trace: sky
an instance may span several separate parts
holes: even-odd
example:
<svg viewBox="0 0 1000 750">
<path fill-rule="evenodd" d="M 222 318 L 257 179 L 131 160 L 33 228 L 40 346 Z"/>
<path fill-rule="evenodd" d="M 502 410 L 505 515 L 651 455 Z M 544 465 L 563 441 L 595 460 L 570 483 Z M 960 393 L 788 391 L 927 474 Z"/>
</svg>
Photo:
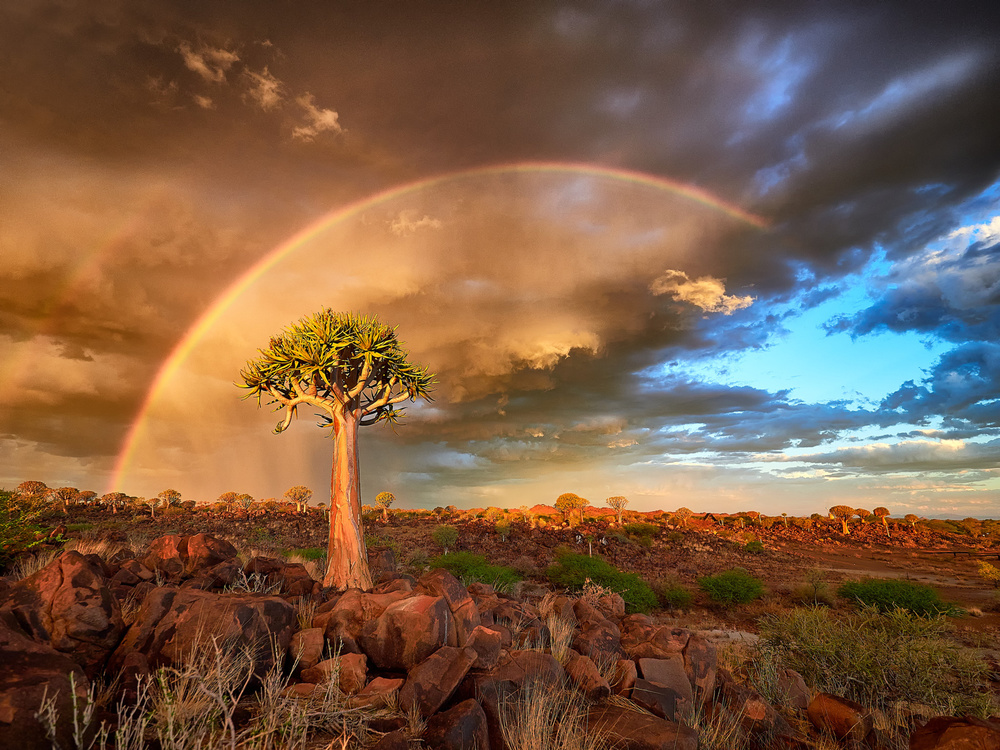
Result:
<svg viewBox="0 0 1000 750">
<path fill-rule="evenodd" d="M 239 368 L 285 326 L 324 307 L 376 315 L 396 327 L 412 358 L 437 374 L 433 401 L 410 406 L 402 425 L 365 427 L 361 434 L 362 497 L 391 490 L 399 507 L 535 505 L 572 491 L 596 504 L 623 494 L 633 509 L 810 514 L 837 504 L 931 517 L 1000 517 L 1000 11 L 991 3 L 832 2 L 704 3 L 654 2 L 411 3 L 24 0 L 0 4 L 0 488 L 27 480 L 148 496 L 170 487 L 199 502 L 232 490 L 267 499 L 303 483 L 327 501 L 333 443 L 306 413 L 282 436 L 270 434 L 279 416 L 241 398 Z"/>
</svg>

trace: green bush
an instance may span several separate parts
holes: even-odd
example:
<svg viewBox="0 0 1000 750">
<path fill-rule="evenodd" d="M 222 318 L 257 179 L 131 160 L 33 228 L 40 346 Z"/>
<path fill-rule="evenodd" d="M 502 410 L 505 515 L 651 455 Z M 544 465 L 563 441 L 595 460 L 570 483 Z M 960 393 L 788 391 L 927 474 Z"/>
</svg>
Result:
<svg viewBox="0 0 1000 750">
<path fill-rule="evenodd" d="M 443 568 L 462 580 L 463 584 L 467 586 L 475 581 L 489 584 L 499 591 L 503 591 L 522 579 L 520 575 L 511 568 L 489 564 L 484 556 L 465 551 L 434 557 L 430 562 L 430 568 Z"/>
<path fill-rule="evenodd" d="M 646 613 L 652 611 L 658 604 L 657 596 L 650 586 L 636 574 L 620 571 L 599 557 L 593 557 L 557 549 L 556 556 L 557 562 L 548 568 L 547 574 L 553 585 L 573 589 L 581 589 L 588 580 L 619 593 L 623 597 L 628 613 Z"/>
<path fill-rule="evenodd" d="M 842 618 L 825 608 L 810 607 L 796 609 L 761 621 L 760 653 L 751 662 L 773 665 L 775 674 L 786 668 L 795 669 L 814 689 L 846 697 L 869 707 L 885 710 L 900 701 L 931 706 L 937 714 L 959 716 L 967 714 L 985 718 L 996 712 L 997 708 L 989 692 L 983 690 L 989 668 L 973 650 L 964 648 L 947 634 L 951 627 L 944 617 L 921 618 L 899 608 L 883 613 L 871 606 Z"/>
<path fill-rule="evenodd" d="M 0 489 L 0 572 L 4 571 L 8 565 L 22 553 L 35 548 L 42 542 L 35 538 L 44 530 L 34 522 L 44 513 L 44 502 L 21 499 L 13 492 Z"/>
<path fill-rule="evenodd" d="M 439 525 L 432 533 L 432 539 L 439 545 L 445 549 L 445 555 L 450 548 L 454 546 L 458 538 L 458 530 L 454 526 L 448 525 Z"/>
<path fill-rule="evenodd" d="M 664 607 L 671 610 L 681 610 L 690 608 L 693 598 L 693 594 L 677 580 L 666 580 L 658 583 L 655 588 L 656 593 Z"/>
<path fill-rule="evenodd" d="M 641 545 L 648 548 L 652 546 L 653 538 L 660 530 L 660 527 L 654 524 L 643 522 L 631 522 L 623 525 L 622 529 L 629 538 L 633 539 Z"/>
<path fill-rule="evenodd" d="M 941 614 L 962 614 L 958 608 L 942 600 L 937 592 L 931 587 L 911 581 L 896 579 L 879 579 L 868 578 L 857 581 L 846 582 L 839 587 L 838 594 L 844 598 L 851 599 L 861 604 L 874 607 L 880 611 L 886 612 L 899 608 L 918 616 L 935 616 Z"/>
<path fill-rule="evenodd" d="M 765 550 L 764 545 L 760 541 L 756 540 L 751 540 L 744 545 L 744 551 L 749 553 L 756 554 L 762 554 Z"/>
<path fill-rule="evenodd" d="M 747 603 L 761 597 L 764 592 L 763 582 L 746 571 L 740 568 L 734 568 L 712 576 L 706 576 L 698 579 L 698 585 L 706 592 L 713 601 L 725 603 Z"/>
<path fill-rule="evenodd" d="M 81 532 L 90 530 L 94 527 L 94 523 L 84 522 L 74 523 L 66 525 L 67 532 Z"/>
</svg>

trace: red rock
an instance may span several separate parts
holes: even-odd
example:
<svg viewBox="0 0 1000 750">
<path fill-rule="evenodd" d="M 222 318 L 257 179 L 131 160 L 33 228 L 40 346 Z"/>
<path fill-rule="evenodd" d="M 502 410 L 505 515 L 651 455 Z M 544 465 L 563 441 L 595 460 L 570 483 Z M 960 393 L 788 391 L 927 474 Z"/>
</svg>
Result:
<svg viewBox="0 0 1000 750">
<path fill-rule="evenodd" d="M 614 693 L 621 696 L 629 697 L 638 675 L 636 663 L 630 659 L 619 659 L 616 663 L 614 679 L 611 683 L 611 687 Z"/>
<path fill-rule="evenodd" d="M 436 569 L 428 572 L 420 579 L 417 592 L 444 598 L 450 610 L 455 628 L 449 635 L 447 646 L 464 646 L 473 630 L 481 624 L 479 613 L 474 600 L 462 584 L 449 572 L 443 569 Z"/>
<path fill-rule="evenodd" d="M 570 655 L 564 666 L 567 675 L 571 684 L 586 695 L 590 701 L 600 701 L 610 696 L 611 690 L 609 683 L 601 674 L 594 662 L 589 657 L 580 655 L 574 651 L 570 651 Z"/>
<path fill-rule="evenodd" d="M 790 707 L 801 710 L 807 709 L 811 699 L 811 692 L 800 674 L 793 669 L 784 669 L 778 677 L 775 687 L 776 691 Z"/>
<path fill-rule="evenodd" d="M 307 669 L 318 664 L 322 657 L 326 643 L 323 628 L 307 628 L 294 633 L 291 638 L 288 649 L 288 655 L 290 659 L 297 662 L 297 666 L 301 670 Z"/>
<path fill-rule="evenodd" d="M 124 629 L 119 602 L 112 594 L 100 570 L 75 551 L 64 552 L 40 571 L 12 585 L 4 592 L 0 607 L 0 617 L 5 617 L 32 638 L 70 656 L 91 676 L 97 673 L 121 638 Z"/>
<path fill-rule="evenodd" d="M 443 712 L 436 714 L 428 719 L 426 728 L 422 735 L 423 744 L 430 750 L 468 750 L 475 748 L 486 750 L 490 745 L 486 714 L 476 700 L 468 699 Z"/>
<path fill-rule="evenodd" d="M 207 534 L 197 534 L 190 536 L 167 535 L 151 542 L 141 562 L 152 571 L 159 571 L 171 578 L 189 578 L 206 569 L 237 556 L 237 550 L 229 543 Z"/>
<path fill-rule="evenodd" d="M 1000 750 L 1000 722 L 983 720 L 972 717 L 934 717 L 913 732 L 909 739 L 909 750 Z"/>
<path fill-rule="evenodd" d="M 441 597 L 418 595 L 390 604 L 378 618 L 366 623 L 362 630 L 359 645 L 377 667 L 383 669 L 411 669 L 447 643 L 448 633 L 454 630 L 451 613 L 445 600 Z"/>
<path fill-rule="evenodd" d="M 599 598 L 596 605 L 598 610 L 608 618 L 614 620 L 621 620 L 625 615 L 625 604 L 623 598 L 618 593 L 614 593 Z"/>
<path fill-rule="evenodd" d="M 655 625 L 648 617 L 641 615 L 630 615 L 622 621 L 620 646 L 629 657 L 635 660 L 642 658 L 668 658 L 673 654 L 682 653 L 690 640 L 690 632 L 684 629 Z"/>
<path fill-rule="evenodd" d="M 690 689 L 685 696 L 674 687 L 651 681 L 641 678 L 637 678 L 631 692 L 631 700 L 657 716 L 672 721 L 678 720 L 679 716 L 691 707 Z"/>
<path fill-rule="evenodd" d="M 193 589 L 157 588 L 146 597 L 135 620 L 109 661 L 113 669 L 120 665 L 129 652 L 138 651 L 147 656 L 151 667 L 172 666 L 189 659 L 191 655 L 211 644 L 212 640 L 229 648 L 247 647 L 254 650 L 256 674 L 263 674 L 273 663 L 272 640 L 282 654 L 288 649 L 295 620 L 295 610 L 289 603 L 278 597 L 249 594 L 221 594 Z"/>
<path fill-rule="evenodd" d="M 405 732 L 401 729 L 397 729 L 382 736 L 371 748 L 371 750 L 409 750 L 410 746 Z"/>
<path fill-rule="evenodd" d="M 714 694 L 716 679 L 718 660 L 716 647 L 699 634 L 692 632 L 683 651 L 683 659 L 684 669 L 690 683 L 696 705 L 702 705 Z"/>
<path fill-rule="evenodd" d="M 364 593 L 358 589 L 349 589 L 335 600 L 328 608 L 326 604 L 319 608 L 313 619 L 312 626 L 324 628 L 326 638 L 334 648 L 343 653 L 361 653 L 359 642 L 363 628 L 369 622 L 378 618 L 388 606 L 409 597 L 408 592 L 398 592 L 379 594 Z"/>
<path fill-rule="evenodd" d="M 288 563 L 281 559 L 256 556 L 247 562 L 243 569 L 244 576 L 262 576 L 268 584 L 278 587 L 276 592 L 286 596 L 309 596 L 319 591 L 321 587 L 318 581 L 314 581 L 301 563 Z"/>
<path fill-rule="evenodd" d="M 288 685 L 281 691 L 281 695 L 286 697 L 301 698 L 309 698 L 315 693 L 317 686 L 312 683 L 304 682 L 302 683 L 293 683 Z"/>
<path fill-rule="evenodd" d="M 471 648 L 462 649 L 446 646 L 440 649 L 409 671 L 408 677 L 399 694 L 399 706 L 405 712 L 416 708 L 425 719 L 437 712 L 451 696 L 465 677 L 477 657 L 476 651 Z"/>
<path fill-rule="evenodd" d="M 466 647 L 474 649 L 477 653 L 477 659 L 473 665 L 473 669 L 489 670 L 494 668 L 499 662 L 501 654 L 502 636 L 499 631 L 480 625 L 473 630 L 466 643 Z"/>
<path fill-rule="evenodd" d="M 348 704 L 350 708 L 379 708 L 389 705 L 393 696 L 400 690 L 405 683 L 404 679 L 400 678 L 396 679 L 390 678 L 376 677 L 358 693 L 349 699 Z"/>
<path fill-rule="evenodd" d="M 72 734 L 72 705 L 71 690 L 75 689 L 78 699 L 84 699 L 90 685 L 79 664 L 49 646 L 35 641 L 22 632 L 10 626 L 0 617 L 0 747 L 22 750 L 50 750 L 53 746 L 35 715 L 45 695 L 55 698 L 58 715 L 56 738 L 61 747 L 73 747 Z"/>
<path fill-rule="evenodd" d="M 604 734 L 609 744 L 619 750 L 698 750 L 698 735 L 696 731 L 684 725 L 615 705 L 605 704 L 594 707 L 588 714 L 588 725 L 592 731 Z"/>
<path fill-rule="evenodd" d="M 332 679 L 337 679 L 340 687 L 343 692 L 349 695 L 355 694 L 364 688 L 367 678 L 367 658 L 362 654 L 343 654 L 337 657 L 321 661 L 309 668 L 303 669 L 300 676 L 303 682 L 321 685 L 326 683 Z"/>
<path fill-rule="evenodd" d="M 862 742 L 873 730 L 873 720 L 870 711 L 854 701 L 826 693 L 818 693 L 809 704 L 807 712 L 810 720 L 817 729 L 829 731 L 840 740 L 850 739 Z"/>
</svg>

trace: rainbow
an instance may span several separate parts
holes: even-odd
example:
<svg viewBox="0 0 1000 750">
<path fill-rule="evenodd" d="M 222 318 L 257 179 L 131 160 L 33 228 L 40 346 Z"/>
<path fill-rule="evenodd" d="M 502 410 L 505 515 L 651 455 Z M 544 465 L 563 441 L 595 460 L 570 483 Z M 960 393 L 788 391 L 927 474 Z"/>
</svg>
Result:
<svg viewBox="0 0 1000 750">
<path fill-rule="evenodd" d="M 117 491 L 121 485 L 148 413 L 165 385 L 176 373 L 201 338 L 245 291 L 269 270 L 295 250 L 339 222 L 349 219 L 378 204 L 458 179 L 480 176 L 537 173 L 604 178 L 666 191 L 713 209 L 760 230 L 768 229 L 769 224 L 765 219 L 734 204 L 726 202 L 704 189 L 667 178 L 636 171 L 569 162 L 521 162 L 513 164 L 502 164 L 450 172 L 399 185 L 358 200 L 336 209 L 307 226 L 259 260 L 228 288 L 202 315 L 184 335 L 161 366 L 123 442 L 106 492 Z"/>
</svg>

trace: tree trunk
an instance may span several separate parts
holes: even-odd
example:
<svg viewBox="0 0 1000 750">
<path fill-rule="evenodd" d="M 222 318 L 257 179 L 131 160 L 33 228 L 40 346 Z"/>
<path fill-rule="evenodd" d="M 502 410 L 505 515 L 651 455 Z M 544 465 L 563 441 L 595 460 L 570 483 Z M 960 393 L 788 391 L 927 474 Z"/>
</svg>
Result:
<svg viewBox="0 0 1000 750">
<path fill-rule="evenodd" d="M 359 419 L 351 414 L 338 415 L 334 420 L 334 445 L 331 481 L 330 527 L 328 546 L 328 566 L 322 585 L 339 589 L 356 588 L 367 591 L 374 587 L 368 565 L 361 515 L 360 482 L 358 455 L 358 435 Z"/>
</svg>

